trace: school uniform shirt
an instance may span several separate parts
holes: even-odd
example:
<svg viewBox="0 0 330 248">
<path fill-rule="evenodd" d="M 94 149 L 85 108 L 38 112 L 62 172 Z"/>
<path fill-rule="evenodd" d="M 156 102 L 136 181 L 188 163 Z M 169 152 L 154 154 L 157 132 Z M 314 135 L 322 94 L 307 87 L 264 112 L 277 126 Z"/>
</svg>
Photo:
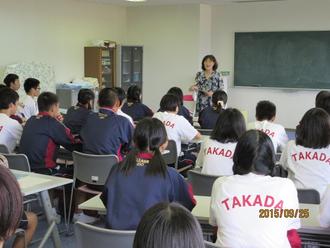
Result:
<svg viewBox="0 0 330 248">
<path fill-rule="evenodd" d="M 232 171 L 233 163 L 233 156 L 236 146 L 237 142 L 221 143 L 213 139 L 207 138 L 202 144 L 195 166 L 202 167 L 201 173 L 205 174 L 222 176 L 233 175 L 233 169 Z"/>
<path fill-rule="evenodd" d="M 2 113 L 0 113 L 0 144 L 6 145 L 10 152 L 13 152 L 16 146 L 19 142 L 22 134 L 23 129 L 21 125 L 20 125 L 18 121 L 11 118 L 7 115 Z"/>
<path fill-rule="evenodd" d="M 265 120 L 263 121 L 257 121 L 253 123 L 249 123 L 248 125 L 248 129 L 254 129 L 259 130 L 267 134 L 271 139 L 273 143 L 274 147 L 274 151 L 276 152 L 278 148 L 278 146 L 282 152 L 284 148 L 288 142 L 288 137 L 284 128 L 282 125 L 271 122 Z"/>
<path fill-rule="evenodd" d="M 297 191 L 291 180 L 284 178 L 259 175 L 250 173 L 246 175 L 235 175 L 227 177 L 221 177 L 216 180 L 213 186 L 210 207 L 210 216 L 209 223 L 213 226 L 218 226 L 216 245 L 217 243 L 221 247 L 250 247 L 287 248 L 291 247 L 287 237 L 287 231 L 300 228 L 300 218 L 285 218 L 282 214 L 282 218 L 275 218 L 265 217 L 263 211 L 293 209 L 293 211 L 298 211 L 299 207 Z"/>
<path fill-rule="evenodd" d="M 138 121 L 146 117 L 151 117 L 153 116 L 153 112 L 150 108 L 145 105 L 141 103 L 128 103 L 126 102 L 123 106 L 121 110 L 125 113 L 132 117 L 132 118 L 134 121 Z"/>
<path fill-rule="evenodd" d="M 107 228 L 119 230 L 136 230 L 137 227 L 145 211 L 156 204 L 162 202 L 177 202 L 185 206 L 188 210 L 192 210 L 195 205 L 195 201 L 192 194 L 191 187 L 188 186 L 184 179 L 175 169 L 168 167 L 164 178 L 162 175 L 146 175 L 146 167 L 151 157 L 144 155 L 139 158 L 135 167 L 131 169 L 127 175 L 120 170 L 121 164 L 115 165 L 112 169 L 105 185 L 105 189 L 102 193 L 101 198 L 107 209 L 106 224 Z"/>
<path fill-rule="evenodd" d="M 214 109 L 214 108 L 210 106 L 205 108 L 199 113 L 199 117 L 198 121 L 202 129 L 214 129 L 215 126 L 220 113 L 215 110 Z"/>
<path fill-rule="evenodd" d="M 190 124 L 193 124 L 193 118 L 189 110 L 183 105 L 179 106 L 178 116 L 179 115 L 180 115 L 184 117 Z"/>
<path fill-rule="evenodd" d="M 198 133 L 198 131 L 182 116 L 178 115 L 174 113 L 170 113 L 165 111 L 166 112 L 158 112 L 154 114 L 154 118 L 156 118 L 163 122 L 164 125 L 166 129 L 169 141 L 170 140 L 174 140 L 176 143 L 178 156 L 180 156 L 181 152 L 181 143 L 184 142 L 188 142 L 194 139 L 194 138 Z"/>
<path fill-rule="evenodd" d="M 26 119 L 28 119 L 32 116 L 33 116 L 37 115 L 39 111 L 38 112 L 38 107 L 36 99 L 31 96 L 27 95 L 23 102 L 23 106 L 20 110 L 20 115 Z"/>
<path fill-rule="evenodd" d="M 60 122 L 56 119 L 52 117 L 46 112 L 41 112 L 36 116 L 32 116 L 26 123 L 24 127 L 22 137 L 20 143 L 19 149 L 21 153 L 25 154 L 28 158 L 30 163 L 31 169 L 34 170 L 46 168 L 50 169 L 56 167 L 57 150 L 62 146 L 69 150 L 73 151 L 73 146 L 75 142 L 70 130 L 66 127 Z"/>
<path fill-rule="evenodd" d="M 135 126 L 133 119 L 128 115 L 125 113 L 120 109 L 118 109 L 117 112 L 117 114 L 126 118 L 129 120 L 133 127 Z"/>
<path fill-rule="evenodd" d="M 69 108 L 64 118 L 64 119 L 63 123 L 70 129 L 73 134 L 80 134 L 82 127 L 85 124 L 88 117 L 92 112 L 92 111 L 78 104 L 75 106 L 73 106 Z"/>
<path fill-rule="evenodd" d="M 130 146 L 132 138 L 133 132 L 133 128 L 131 124 L 128 119 L 124 117 L 117 114 L 110 109 L 104 108 L 100 108 L 99 113 L 93 113 L 88 116 L 86 123 L 83 127 L 80 134 L 83 142 L 83 152 L 90 154 L 103 155 L 112 154 L 117 155 L 120 160 L 122 159 L 122 155 L 121 151 L 122 149 Z"/>
<path fill-rule="evenodd" d="M 315 189 L 320 193 L 321 199 L 329 183 L 330 185 L 330 145 L 326 148 L 318 149 L 314 149 L 301 146 L 296 144 L 294 140 L 291 140 L 287 145 L 281 156 L 280 160 L 280 164 L 288 171 L 288 176 L 295 184 L 297 188 L 310 188 Z"/>
</svg>

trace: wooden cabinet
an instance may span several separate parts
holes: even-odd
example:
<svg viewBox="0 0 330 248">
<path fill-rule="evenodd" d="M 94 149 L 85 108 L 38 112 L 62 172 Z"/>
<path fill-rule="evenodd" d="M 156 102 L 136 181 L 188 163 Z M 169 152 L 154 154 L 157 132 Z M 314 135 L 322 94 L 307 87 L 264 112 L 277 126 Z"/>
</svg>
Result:
<svg viewBox="0 0 330 248">
<path fill-rule="evenodd" d="M 116 47 L 110 47 L 108 48 L 104 47 L 84 47 L 84 63 L 85 77 L 93 77 L 98 79 L 99 83 L 99 88 L 101 89 L 105 87 L 115 87 L 115 75 Z"/>
</svg>

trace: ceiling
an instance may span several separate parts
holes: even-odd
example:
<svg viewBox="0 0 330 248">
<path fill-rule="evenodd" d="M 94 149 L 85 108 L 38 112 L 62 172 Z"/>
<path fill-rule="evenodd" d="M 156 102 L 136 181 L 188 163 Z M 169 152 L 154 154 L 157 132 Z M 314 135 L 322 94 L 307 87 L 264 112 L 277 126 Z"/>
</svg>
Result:
<svg viewBox="0 0 330 248">
<path fill-rule="evenodd" d="M 145 2 L 136 3 L 128 2 L 125 0 L 84 0 L 86 1 L 95 2 L 99 2 L 111 4 L 115 4 L 127 6 L 148 5 L 157 5 L 178 4 L 208 4 L 213 5 L 226 3 L 245 4 L 251 2 L 268 2 L 285 1 L 289 1 L 287 0 L 148 0 Z"/>
</svg>

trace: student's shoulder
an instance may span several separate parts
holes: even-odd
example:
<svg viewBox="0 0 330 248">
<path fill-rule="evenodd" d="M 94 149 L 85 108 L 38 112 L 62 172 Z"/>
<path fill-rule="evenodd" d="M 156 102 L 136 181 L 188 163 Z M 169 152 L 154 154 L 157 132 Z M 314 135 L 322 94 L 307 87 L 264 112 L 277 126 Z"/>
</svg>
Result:
<svg viewBox="0 0 330 248">
<path fill-rule="evenodd" d="M 184 180 L 183 176 L 174 168 L 170 167 L 167 167 L 167 172 L 169 177 L 172 179 Z"/>
</svg>

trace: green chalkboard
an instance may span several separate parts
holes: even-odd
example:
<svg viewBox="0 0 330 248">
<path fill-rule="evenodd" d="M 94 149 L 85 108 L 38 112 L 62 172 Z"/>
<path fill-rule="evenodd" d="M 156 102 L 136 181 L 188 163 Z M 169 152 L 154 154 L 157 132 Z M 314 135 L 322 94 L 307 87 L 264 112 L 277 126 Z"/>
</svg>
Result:
<svg viewBox="0 0 330 248">
<path fill-rule="evenodd" d="M 271 87 L 286 88 L 328 89 L 330 89 L 330 31 L 299 31 L 295 32 L 241 32 L 235 33 L 235 51 L 234 74 L 234 86 L 240 86 Z"/>
</svg>

